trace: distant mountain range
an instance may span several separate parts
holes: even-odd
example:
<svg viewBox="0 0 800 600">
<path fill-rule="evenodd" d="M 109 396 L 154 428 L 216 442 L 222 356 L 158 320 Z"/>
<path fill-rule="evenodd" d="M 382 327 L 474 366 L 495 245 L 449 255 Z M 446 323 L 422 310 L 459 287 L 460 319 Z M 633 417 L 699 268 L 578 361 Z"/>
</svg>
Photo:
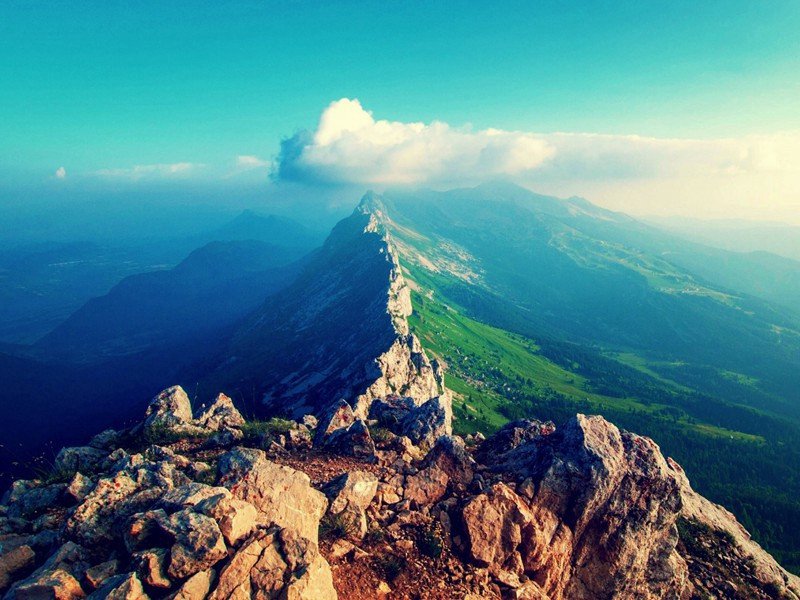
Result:
<svg viewBox="0 0 800 600">
<path fill-rule="evenodd" d="M 141 404 L 159 389 L 179 381 L 197 403 L 223 390 L 249 415 L 317 413 L 342 396 L 354 401 L 394 393 L 429 399 L 440 392 L 441 374 L 452 393 L 456 432 L 491 432 L 513 418 L 565 419 L 577 412 L 600 413 L 622 426 L 651 436 L 682 463 L 701 492 L 733 509 L 750 531 L 788 566 L 800 569 L 800 533 L 790 525 L 800 519 L 800 402 L 800 304 L 800 262 L 773 255 L 732 252 L 697 244 L 579 198 L 559 200 L 504 183 L 491 183 L 467 190 L 368 193 L 351 216 L 338 223 L 322 246 L 312 251 L 313 237 L 291 222 L 247 213 L 196 242 L 198 248 L 173 268 L 127 277 L 104 295 L 89 301 L 32 347 L 8 349 L 0 364 L 9 382 L 1 398 L 3 411 L 16 413 L 3 432 L 28 451 L 44 438 L 73 437 L 141 411 Z M 64 431 L 48 426 L 46 435 L 23 435 L 46 412 L 55 423 L 63 418 L 76 425 Z"/>
</svg>

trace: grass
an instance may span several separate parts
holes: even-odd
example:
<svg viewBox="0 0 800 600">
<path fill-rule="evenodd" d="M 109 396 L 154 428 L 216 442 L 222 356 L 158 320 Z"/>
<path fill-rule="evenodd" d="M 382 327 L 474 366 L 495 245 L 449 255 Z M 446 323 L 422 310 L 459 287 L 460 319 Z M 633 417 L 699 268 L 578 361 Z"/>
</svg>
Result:
<svg viewBox="0 0 800 600">
<path fill-rule="evenodd" d="M 242 427 L 242 431 L 245 437 L 251 437 L 263 434 L 274 435 L 285 434 L 296 427 L 296 423 L 291 420 L 276 417 L 268 420 L 247 420 Z"/>
<path fill-rule="evenodd" d="M 573 408 L 600 414 L 611 411 L 649 414 L 655 419 L 668 419 L 680 427 L 702 435 L 741 439 L 745 441 L 763 441 L 760 437 L 696 421 L 679 408 L 632 397 L 614 397 L 594 392 L 587 378 L 556 364 L 543 355 L 535 342 L 519 335 L 481 323 L 462 314 L 457 307 L 445 303 L 435 288 L 432 294 L 415 280 L 416 291 L 412 293 L 413 313 L 408 322 L 427 352 L 449 364 L 444 383 L 454 392 L 454 430 L 461 435 L 477 432 L 491 433 L 507 422 L 516 396 L 563 398 L 575 404 Z M 408 276 L 434 285 L 429 275 L 411 270 Z M 632 355 L 626 355 L 623 362 L 644 371 L 643 361 L 636 363 Z M 656 378 L 665 386 L 678 391 L 685 390 L 662 378 Z"/>
</svg>

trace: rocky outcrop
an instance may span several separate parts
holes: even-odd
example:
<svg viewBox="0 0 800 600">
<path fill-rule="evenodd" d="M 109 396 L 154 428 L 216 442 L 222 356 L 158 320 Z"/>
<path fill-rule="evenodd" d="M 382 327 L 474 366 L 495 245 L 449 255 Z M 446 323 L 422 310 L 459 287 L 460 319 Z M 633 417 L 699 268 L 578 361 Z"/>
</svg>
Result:
<svg viewBox="0 0 800 600">
<path fill-rule="evenodd" d="M 528 590 L 542 598 L 686 598 L 696 592 L 686 563 L 693 558 L 679 550 L 678 520 L 684 518 L 699 519 L 727 531 L 735 521 L 692 494 L 678 465 L 664 458 L 654 441 L 620 430 L 600 417 L 578 416 L 553 433 L 549 427 L 508 451 L 507 436 L 497 437 L 502 458 L 494 468 L 511 476 L 517 490 L 501 482 L 467 501 L 461 513 L 470 558 L 494 571 L 498 580 L 511 587 Z M 766 562 L 762 570 L 761 593 L 769 585 L 790 595 L 797 582 L 762 553 Z"/>
<path fill-rule="evenodd" d="M 246 585 L 251 596 L 307 599 L 336 599 L 330 569 L 317 546 L 318 529 L 328 504 L 324 494 L 312 488 L 307 475 L 267 460 L 262 450 L 238 447 L 215 458 L 220 486 L 211 485 L 206 469 L 200 469 L 197 462 L 165 446 L 140 446 L 155 433 L 168 432 L 177 449 L 188 442 L 174 436 L 181 431 L 194 441 L 194 452 L 208 453 L 196 430 L 210 433 L 216 426 L 233 428 L 244 424 L 228 399 L 221 396 L 199 420 L 193 420 L 187 399 L 180 388 L 171 388 L 158 396 L 148 408 L 145 423 L 116 436 L 131 445 L 98 455 L 83 448 L 62 450 L 65 466 L 73 469 L 91 464 L 92 479 L 76 471 L 68 483 L 16 482 L 0 507 L 0 592 L 8 588 L 5 598 L 114 598 L 118 599 L 240 597 L 230 591 Z M 256 546 L 259 550 L 246 577 L 237 569 Z M 91 455 L 91 463 L 68 458 Z"/>
<path fill-rule="evenodd" d="M 403 597 L 565 600 L 638 600 L 707 598 L 800 599 L 800 583 L 761 549 L 729 512 L 694 493 L 681 467 L 663 456 L 654 441 L 618 429 L 600 417 L 578 415 L 556 430 L 552 423 L 518 420 L 487 439 L 473 435 L 469 445 L 449 432 L 446 408 L 438 396 L 420 405 L 391 395 L 374 402 L 369 423 L 357 416 L 346 401 L 337 402 L 319 420 L 315 447 L 292 441 L 290 432 L 309 434 L 305 425 L 278 420 L 258 425 L 270 433 L 246 435 L 230 401 L 222 396 L 198 419 L 193 419 L 179 387 L 158 395 L 147 411 L 159 424 L 103 435 L 123 445 L 112 449 L 107 442 L 61 451 L 62 469 L 88 468 L 87 474 L 54 472 L 54 481 L 15 481 L 0 505 L 0 589 L 9 600 L 28 598 L 213 599 L 265 598 L 332 599 L 349 596 L 358 586 L 373 586 L 373 597 Z M 239 432 L 241 443 L 233 448 L 207 444 L 205 437 L 217 431 Z M 353 433 L 370 435 L 372 455 L 354 453 Z M 374 425 L 388 425 L 403 433 L 426 432 L 414 438 L 420 446 Z M 166 433 L 168 441 L 153 445 L 153 435 Z"/>
<path fill-rule="evenodd" d="M 218 431 L 222 429 L 241 428 L 245 423 L 244 419 L 240 413 L 235 407 L 231 399 L 224 394 L 219 394 L 208 408 L 204 410 L 197 420 L 200 427 L 214 431 Z"/>
</svg>

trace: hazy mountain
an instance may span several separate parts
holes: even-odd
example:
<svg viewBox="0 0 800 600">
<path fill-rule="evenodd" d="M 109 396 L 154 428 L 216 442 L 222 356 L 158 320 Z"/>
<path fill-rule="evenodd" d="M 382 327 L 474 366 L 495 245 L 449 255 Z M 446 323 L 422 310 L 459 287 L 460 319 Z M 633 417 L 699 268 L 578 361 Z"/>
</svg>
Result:
<svg viewBox="0 0 800 600">
<path fill-rule="evenodd" d="M 91 300 L 36 344 L 36 348 L 47 356 L 65 358 L 75 361 L 94 361 L 108 357 L 134 354 L 159 345 L 202 336 L 227 327 L 253 310 L 266 297 L 291 281 L 300 265 L 288 264 L 298 259 L 301 251 L 256 241 L 211 242 L 194 252 L 172 269 L 134 275 L 120 282 L 108 294 Z"/>
<path fill-rule="evenodd" d="M 47 334 L 90 299 L 105 295 L 125 277 L 135 274 L 168 269 L 175 266 L 194 250 L 214 241 L 259 241 L 289 249 L 298 257 L 321 244 L 325 234 L 313 232 L 293 219 L 272 215 L 265 217 L 247 209 L 231 220 L 223 220 L 216 214 L 218 223 L 221 219 L 224 224 L 206 228 L 202 233 L 187 233 L 179 227 L 163 238 L 158 229 L 148 237 L 110 241 L 96 237 L 95 241 L 55 242 L 34 242 L 0 245 L 0 342 L 30 344 Z"/>
<path fill-rule="evenodd" d="M 672 218 L 650 218 L 646 220 L 658 227 L 675 233 L 686 239 L 723 249 L 740 252 L 753 252 L 764 251 L 800 261 L 800 226 L 774 222 L 761 222 L 738 220 L 707 220 L 671 217 Z"/>
</svg>

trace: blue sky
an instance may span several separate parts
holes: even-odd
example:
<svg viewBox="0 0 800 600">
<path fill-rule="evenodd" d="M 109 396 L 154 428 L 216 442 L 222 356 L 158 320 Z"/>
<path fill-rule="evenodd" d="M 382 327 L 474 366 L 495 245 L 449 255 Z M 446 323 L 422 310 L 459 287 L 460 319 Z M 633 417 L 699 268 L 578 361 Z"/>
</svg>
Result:
<svg viewBox="0 0 800 600">
<path fill-rule="evenodd" d="M 452 127 L 545 133 L 562 132 L 710 140 L 793 134 L 800 130 L 800 4 L 796 0 L 672 2 L 312 2 L 308 1 L 256 2 L 40 2 L 5 0 L 0 10 L 0 177 L 7 186 L 37 186 L 63 168 L 66 181 L 98 175 L 113 179 L 139 172 L 135 177 L 166 176 L 231 179 L 252 167 L 264 167 L 278 156 L 280 140 L 304 129 L 314 132 L 324 108 L 340 98 L 356 99 L 379 120 L 407 123 L 442 121 Z M 586 183 L 583 195 L 613 202 L 609 175 L 578 173 L 575 178 Z M 563 193 L 550 174 L 541 183 Z M 547 142 L 563 157 L 562 146 L 551 139 Z M 798 189 L 789 186 L 784 205 Z"/>
</svg>

